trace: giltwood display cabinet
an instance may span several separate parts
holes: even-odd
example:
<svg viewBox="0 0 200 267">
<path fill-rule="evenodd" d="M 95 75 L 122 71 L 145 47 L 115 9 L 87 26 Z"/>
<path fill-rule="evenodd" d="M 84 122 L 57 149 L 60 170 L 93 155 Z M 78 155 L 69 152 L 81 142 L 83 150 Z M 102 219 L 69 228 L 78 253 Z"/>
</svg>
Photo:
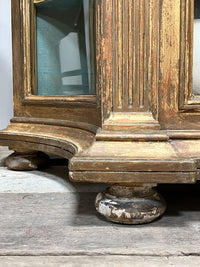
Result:
<svg viewBox="0 0 200 267">
<path fill-rule="evenodd" d="M 45 152 L 69 159 L 69 173 L 71 181 L 80 182 L 107 183 L 110 187 L 105 191 L 98 194 L 95 203 L 97 211 L 111 221 L 130 224 L 138 224 L 153 221 L 164 213 L 166 206 L 165 202 L 155 189 L 158 183 L 194 183 L 199 179 L 200 157 L 200 82 L 199 78 L 200 62 L 200 19 L 200 2 L 195 0 L 50 0 L 12 0 L 13 64 L 14 92 L 14 117 L 6 129 L 0 132 L 0 145 L 4 145 L 15 151 L 6 161 L 8 167 L 14 170 L 32 170 L 41 162 L 47 160 Z"/>
</svg>

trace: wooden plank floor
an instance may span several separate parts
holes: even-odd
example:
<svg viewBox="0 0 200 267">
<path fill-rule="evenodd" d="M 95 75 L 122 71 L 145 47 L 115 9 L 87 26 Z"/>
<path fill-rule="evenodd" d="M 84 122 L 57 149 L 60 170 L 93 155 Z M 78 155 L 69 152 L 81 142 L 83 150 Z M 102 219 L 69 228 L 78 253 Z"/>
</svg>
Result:
<svg viewBox="0 0 200 267">
<path fill-rule="evenodd" d="M 119 266 L 200 266 L 200 184 L 192 185 L 163 185 L 159 187 L 168 204 L 168 210 L 161 219 L 151 224 L 138 226 L 127 226 L 111 223 L 98 216 L 94 208 L 94 200 L 97 192 L 103 189 L 105 185 L 79 184 L 71 184 L 67 177 L 66 166 L 55 166 L 43 171 L 25 172 L 15 172 L 7 170 L 3 165 L 3 159 L 9 152 L 4 148 L 0 148 L 0 223 L 0 266 Z"/>
<path fill-rule="evenodd" d="M 86 266 L 84 267 L 92 266 L 105 267 L 103 266 L 110 267 L 153 267 L 157 266 L 162 267 L 174 266 L 183 267 L 199 267 L 200 265 L 199 259 L 197 256 L 193 257 L 192 256 L 184 257 L 186 256 L 176 257 L 149 257 L 127 256 L 67 256 L 62 256 L 56 257 L 52 256 L 28 257 L 18 257 L 20 256 L 13 257 L 9 257 L 5 256 L 0 258 L 1 261 L 0 266 L 9 267 L 42 267 L 55 267 L 59 266 L 74 267 Z"/>
</svg>

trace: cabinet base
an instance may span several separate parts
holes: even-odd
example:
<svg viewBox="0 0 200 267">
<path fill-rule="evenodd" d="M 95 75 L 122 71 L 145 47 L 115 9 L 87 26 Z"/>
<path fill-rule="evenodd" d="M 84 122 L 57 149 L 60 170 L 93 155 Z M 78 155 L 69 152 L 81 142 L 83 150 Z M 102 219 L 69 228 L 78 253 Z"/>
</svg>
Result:
<svg viewBox="0 0 200 267">
<path fill-rule="evenodd" d="M 142 224 L 152 222 L 158 218 L 164 213 L 166 209 L 166 205 L 165 201 L 160 194 L 158 194 L 156 190 L 152 188 L 152 185 L 130 186 L 114 185 L 102 192 L 97 195 L 95 204 L 98 212 L 109 220 L 117 223 L 128 224 Z"/>
</svg>

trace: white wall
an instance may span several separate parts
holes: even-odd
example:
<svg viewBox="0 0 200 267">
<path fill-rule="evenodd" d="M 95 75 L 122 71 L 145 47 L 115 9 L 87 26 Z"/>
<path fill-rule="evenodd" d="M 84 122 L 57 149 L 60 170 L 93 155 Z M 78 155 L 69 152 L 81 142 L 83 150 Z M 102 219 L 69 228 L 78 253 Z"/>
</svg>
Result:
<svg viewBox="0 0 200 267">
<path fill-rule="evenodd" d="M 11 0 L 0 0 L 0 129 L 1 129 L 5 128 L 8 124 L 13 112 L 12 85 L 12 59 L 11 36 Z"/>
</svg>

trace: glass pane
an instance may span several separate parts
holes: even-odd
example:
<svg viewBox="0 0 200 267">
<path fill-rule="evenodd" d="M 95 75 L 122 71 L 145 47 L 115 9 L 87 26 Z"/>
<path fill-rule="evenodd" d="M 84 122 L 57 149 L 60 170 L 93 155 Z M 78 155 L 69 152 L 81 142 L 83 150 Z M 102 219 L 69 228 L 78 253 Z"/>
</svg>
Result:
<svg viewBox="0 0 200 267">
<path fill-rule="evenodd" d="M 197 95 L 200 95 L 200 0 L 194 0 L 194 32 L 193 51 L 193 93 Z"/>
<path fill-rule="evenodd" d="M 94 82 L 94 52 L 92 49 L 94 43 L 93 39 L 94 37 L 93 30 L 94 14 L 93 10 L 94 0 L 46 0 L 34 5 L 36 8 L 36 22 L 37 54 L 37 95 L 86 95 L 95 93 Z"/>
</svg>

